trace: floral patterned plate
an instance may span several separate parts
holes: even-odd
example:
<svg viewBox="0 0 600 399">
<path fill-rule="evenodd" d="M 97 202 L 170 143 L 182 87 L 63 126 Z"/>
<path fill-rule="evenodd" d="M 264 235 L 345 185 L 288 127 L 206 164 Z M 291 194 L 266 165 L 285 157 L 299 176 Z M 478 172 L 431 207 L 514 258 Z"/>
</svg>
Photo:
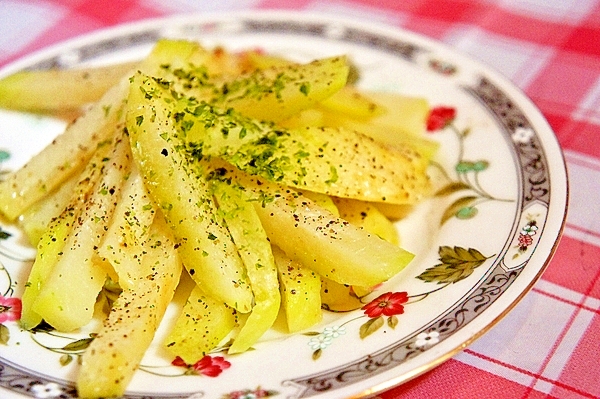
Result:
<svg viewBox="0 0 600 399">
<path fill-rule="evenodd" d="M 23 68 L 60 68 L 140 59 L 160 36 L 197 39 L 207 46 L 222 45 L 233 51 L 257 47 L 301 61 L 346 53 L 360 72 L 359 86 L 368 90 L 391 91 L 428 98 L 432 108 L 427 130 L 442 145 L 431 176 L 439 190 L 397 225 L 404 246 L 418 255 L 405 270 L 364 300 L 364 308 L 344 313 L 325 312 L 323 322 L 302 333 L 285 335 L 277 325 L 249 352 L 231 357 L 218 350 L 190 365 L 168 357 L 156 343 L 146 355 L 129 388 L 126 398 L 360 397 L 400 384 L 442 363 L 493 326 L 521 299 L 541 274 L 554 251 L 564 224 L 567 198 L 566 174 L 561 151 L 549 126 L 531 102 L 502 76 L 438 43 L 402 30 L 323 16 L 265 11 L 258 13 L 190 16 L 144 22 L 112 29 L 64 43 L 10 65 L 1 72 L 2 77 Z M 73 381 L 78 367 L 77 359 L 89 343 L 92 329 L 75 334 L 59 334 L 51 330 L 21 331 L 18 322 L 21 295 L 34 252 L 16 226 L 4 223 L 0 225 L 0 368 L 0 397 L 76 398 Z M 0 177 L 21 165 L 65 127 L 60 121 L 0 110 Z M 174 312 L 169 310 L 155 341 L 163 337 Z"/>
</svg>

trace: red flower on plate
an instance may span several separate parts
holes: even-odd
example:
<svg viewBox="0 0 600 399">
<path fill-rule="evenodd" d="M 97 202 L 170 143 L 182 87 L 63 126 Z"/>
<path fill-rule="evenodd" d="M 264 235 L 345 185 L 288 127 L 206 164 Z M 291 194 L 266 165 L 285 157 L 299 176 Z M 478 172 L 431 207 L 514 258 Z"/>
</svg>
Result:
<svg viewBox="0 0 600 399">
<path fill-rule="evenodd" d="M 0 296 L 0 323 L 3 323 L 7 321 L 15 321 L 20 320 L 21 316 L 22 304 L 20 299 L 16 298 Z"/>
<path fill-rule="evenodd" d="M 427 131 L 431 132 L 443 129 L 444 128 L 451 123 L 452 123 L 456 116 L 456 109 L 452 107 L 440 106 L 433 108 L 430 112 L 427 121 L 426 128 L 427 126 Z"/>
<path fill-rule="evenodd" d="M 200 374 L 212 377 L 216 377 L 221 374 L 222 371 L 230 367 L 231 363 L 226 360 L 221 356 L 212 357 L 207 355 L 193 365 L 194 370 L 195 370 Z"/>
<path fill-rule="evenodd" d="M 211 377 L 216 377 L 222 373 L 222 371 L 230 367 L 231 363 L 226 360 L 221 356 L 212 357 L 207 355 L 192 365 L 186 363 L 182 358 L 178 356 L 173 360 L 171 364 L 178 367 L 186 367 L 192 374 L 205 375 Z"/>
<path fill-rule="evenodd" d="M 528 246 L 532 245 L 533 241 L 533 240 L 532 236 L 525 234 L 520 234 L 518 238 L 519 244 L 521 249 L 527 249 Z"/>
<path fill-rule="evenodd" d="M 375 318 L 382 315 L 387 316 L 391 316 L 404 313 L 404 305 L 408 300 L 408 292 L 389 292 L 381 295 L 364 306 L 362 308 L 365 314 L 371 318 Z"/>
</svg>

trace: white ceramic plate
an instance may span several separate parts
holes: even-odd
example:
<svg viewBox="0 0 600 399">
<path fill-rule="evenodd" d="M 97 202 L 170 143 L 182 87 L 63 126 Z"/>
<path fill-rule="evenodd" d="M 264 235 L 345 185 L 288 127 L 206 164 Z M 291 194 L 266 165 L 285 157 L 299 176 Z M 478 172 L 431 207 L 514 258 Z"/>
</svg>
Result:
<svg viewBox="0 0 600 399">
<path fill-rule="evenodd" d="M 361 73 L 360 87 L 371 90 L 392 91 L 426 97 L 433 107 L 448 105 L 458 112 L 451 126 L 430 133 L 442 143 L 439 161 L 436 183 L 451 189 L 419 206 L 411 216 L 398 224 L 404 246 L 418 255 L 402 273 L 375 293 L 406 292 L 409 299 L 402 314 L 374 318 L 359 310 L 348 313 L 326 313 L 323 323 L 302 334 L 287 335 L 273 330 L 252 351 L 233 357 L 214 352 L 211 356 L 224 356 L 231 365 L 218 376 L 184 375 L 185 369 L 169 365 L 172 360 L 155 346 L 144 359 L 128 390 L 127 398 L 236 398 L 251 394 L 286 398 L 362 396 L 400 384 L 442 363 L 489 329 L 519 301 L 542 273 L 557 244 L 566 215 L 567 183 L 562 155 L 552 131 L 536 107 L 506 79 L 482 65 L 438 43 L 397 29 L 314 15 L 264 12 L 222 15 L 204 15 L 151 21 L 128 25 L 69 41 L 10 65 L 1 72 L 2 77 L 24 68 L 72 67 L 90 64 L 103 64 L 141 58 L 159 37 L 180 37 L 199 40 L 207 46 L 222 45 L 233 51 L 257 47 L 301 61 L 337 54 L 348 54 Z M 61 359 L 76 358 L 86 333 L 72 335 L 23 332 L 15 321 L 5 321 L 11 339 L 0 350 L 0 397 L 76 398 L 73 382 L 78 362 L 61 365 Z M 55 120 L 4 111 L 0 113 L 0 172 L 18 168 L 65 127 Z M 33 252 L 15 226 L 3 224 L 0 245 L 0 261 L 5 266 L 0 287 L 3 297 L 20 297 Z M 163 335 L 171 313 L 158 334 Z M 368 333 L 361 339 L 361 329 Z M 444 213 L 449 217 L 441 224 Z"/>
</svg>

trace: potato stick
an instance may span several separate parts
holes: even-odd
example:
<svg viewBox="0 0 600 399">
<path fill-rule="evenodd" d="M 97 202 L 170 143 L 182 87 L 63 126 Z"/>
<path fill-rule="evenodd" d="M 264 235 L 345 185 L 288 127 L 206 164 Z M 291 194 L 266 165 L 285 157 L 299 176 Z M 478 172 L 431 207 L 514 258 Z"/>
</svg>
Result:
<svg viewBox="0 0 600 399">
<path fill-rule="evenodd" d="M 343 284 L 371 286 L 384 282 L 399 272 L 413 259 L 414 255 L 334 216 L 303 198 L 291 195 L 270 202 L 255 206 L 271 242 L 279 247 L 289 256 L 323 276 Z"/>
<path fill-rule="evenodd" d="M 0 211 L 10 220 L 17 218 L 23 211 L 53 190 L 77 171 L 81 170 L 96 149 L 102 142 L 111 138 L 114 133 L 114 128 L 119 117 L 122 113 L 122 106 L 128 90 L 128 80 L 124 79 L 117 85 L 112 88 L 81 117 L 72 124 L 49 145 L 27 162 L 23 167 L 7 176 L 5 180 L 0 183 Z"/>
<path fill-rule="evenodd" d="M 85 204 L 82 213 L 77 219 L 63 249 L 62 254 L 55 265 L 52 273 L 44 283 L 32 309 L 58 331 L 71 331 L 87 324 L 92 318 L 96 298 L 106 279 L 107 272 L 94 264 L 93 259 L 110 220 L 131 164 L 129 142 L 123 132 L 123 128 L 117 128 L 116 137 L 110 152 L 100 165 L 102 176 Z"/>
<path fill-rule="evenodd" d="M 42 321 L 42 317 L 37 312 L 33 310 L 33 305 L 38 296 L 42 286 L 51 274 L 56 261 L 59 257 L 73 224 L 75 220 L 75 216 L 73 212 L 65 212 L 52 221 L 50 225 L 40 239 L 37 249 L 36 257 L 31 270 L 29 274 L 25 290 L 22 296 L 22 313 L 20 321 L 22 328 L 29 330 L 35 327 Z"/>
<path fill-rule="evenodd" d="M 147 238 L 156 213 L 156 208 L 145 187 L 141 176 L 135 164 L 133 164 L 128 178 L 123 188 L 120 200 L 117 204 L 112 218 L 101 244 L 98 249 L 98 255 L 108 261 L 113 267 L 118 276 L 118 282 L 121 288 L 126 289 L 133 288 L 143 255 L 146 249 L 142 242 Z"/>
<path fill-rule="evenodd" d="M 249 282 L 242 262 L 229 233 L 217 213 L 215 204 L 207 185 L 202 178 L 193 172 L 189 163 L 179 151 L 179 143 L 170 116 L 171 110 L 156 88 L 156 81 L 137 73 L 132 80 L 128 103 L 127 126 L 131 135 L 133 155 L 137 165 L 144 177 L 146 186 L 173 230 L 184 265 L 194 280 L 207 293 L 243 313 L 250 311 L 253 298 Z"/>
<path fill-rule="evenodd" d="M 101 169 L 98 165 L 102 164 L 102 160 L 107 156 L 110 150 L 110 144 L 105 142 L 94 154 L 84 170 L 75 179 L 77 183 L 67 204 L 63 209 L 59 216 L 52 220 L 40 239 L 37 248 L 36 257 L 29 274 L 27 283 L 22 298 L 22 310 L 21 323 L 24 329 L 32 329 L 42 321 L 42 317 L 37 312 L 33 310 L 33 306 L 43 286 L 50 277 L 56 264 L 63 254 L 63 250 L 87 200 L 96 184 L 101 179 Z"/>
<path fill-rule="evenodd" d="M 26 209 L 24 213 L 18 217 L 18 222 L 20 226 L 24 231 L 32 245 L 37 245 L 41 237 L 48 227 L 51 220 L 59 215 L 63 211 L 70 200 L 78 182 L 79 176 L 76 173 L 60 185 L 60 186 L 47 196 L 41 199 L 30 207 Z"/>
<path fill-rule="evenodd" d="M 323 107 L 339 113 L 350 115 L 359 118 L 370 118 L 374 116 L 380 115 L 385 112 L 385 109 L 351 85 L 346 85 L 329 97 L 323 99 L 320 103 Z M 250 51 L 242 54 L 242 56 L 250 66 L 259 69 L 264 69 L 283 66 L 293 64 L 290 60 L 284 58 L 258 52 L 254 51 Z"/>
<path fill-rule="evenodd" d="M 22 111 L 46 113 L 56 113 L 77 110 L 85 105 L 99 100 L 105 93 L 125 76 L 130 75 L 136 63 L 123 63 L 109 66 L 86 68 L 38 70 L 30 71 L 21 71 L 0 80 L 0 107 Z"/>
<path fill-rule="evenodd" d="M 237 247 L 246 268 L 254 294 L 255 304 L 250 314 L 229 349 L 229 353 L 239 353 L 247 350 L 272 326 L 278 314 L 280 305 L 280 298 L 277 271 L 271 250 L 271 246 L 254 208 L 245 195 L 242 188 L 236 186 L 235 182 L 231 183 L 214 180 L 213 187 L 219 208 Z"/>
<path fill-rule="evenodd" d="M 280 286 L 282 301 L 282 307 L 284 311 L 288 328 L 288 332 L 292 333 L 297 332 L 310 327 L 320 322 L 322 318 L 321 301 L 320 290 L 321 292 L 321 281 L 319 276 L 315 272 L 301 264 L 291 259 L 280 249 L 274 246 L 273 253 L 277 267 L 280 282 Z"/>
<path fill-rule="evenodd" d="M 126 388 L 151 342 L 177 287 L 181 273 L 181 263 L 168 227 L 164 223 L 161 219 L 157 218 L 143 244 L 144 254 L 138 265 L 137 271 L 127 270 L 131 274 L 132 284 L 120 294 L 103 326 L 82 357 L 82 361 L 77 380 L 78 395 L 83 398 L 112 397 L 119 397 L 124 394 Z"/>
<path fill-rule="evenodd" d="M 280 67 L 254 71 L 233 81 L 224 83 L 221 87 L 222 96 L 216 98 L 214 104 L 219 107 L 226 108 L 230 107 L 248 117 L 261 120 L 280 121 L 329 97 L 345 86 L 348 72 L 345 57 L 332 57 L 317 60 L 307 64 L 292 64 Z"/>
<path fill-rule="evenodd" d="M 210 351 L 218 346 L 221 341 L 232 331 L 236 324 L 236 311 L 222 302 L 204 294 L 199 286 L 195 285 L 172 330 L 165 340 L 165 346 L 173 355 L 181 357 L 187 364 L 194 364 Z"/>
</svg>

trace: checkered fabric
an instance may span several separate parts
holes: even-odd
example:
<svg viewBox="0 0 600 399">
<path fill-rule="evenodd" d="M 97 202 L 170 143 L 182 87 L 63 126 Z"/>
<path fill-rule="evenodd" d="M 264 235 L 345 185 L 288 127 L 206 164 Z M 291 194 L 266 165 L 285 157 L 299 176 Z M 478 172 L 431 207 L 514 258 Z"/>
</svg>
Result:
<svg viewBox="0 0 600 399">
<path fill-rule="evenodd" d="M 564 236 L 551 263 L 542 278 L 509 315 L 470 347 L 435 369 L 401 386 L 379 395 L 380 399 L 441 397 L 446 398 L 600 398 L 600 213 L 597 208 L 600 197 L 600 0 L 592 0 L 368 0 L 110 0 L 0 0 L 0 66 L 53 43 L 105 27 L 142 19 L 181 13 L 251 9 L 298 9 L 377 21 L 414 31 L 447 43 L 498 70 L 526 93 L 541 110 L 556 133 L 565 152 L 571 189 L 569 212 Z"/>
</svg>

